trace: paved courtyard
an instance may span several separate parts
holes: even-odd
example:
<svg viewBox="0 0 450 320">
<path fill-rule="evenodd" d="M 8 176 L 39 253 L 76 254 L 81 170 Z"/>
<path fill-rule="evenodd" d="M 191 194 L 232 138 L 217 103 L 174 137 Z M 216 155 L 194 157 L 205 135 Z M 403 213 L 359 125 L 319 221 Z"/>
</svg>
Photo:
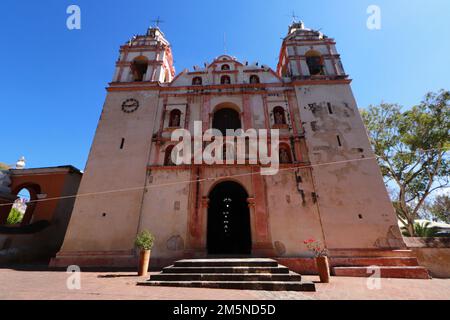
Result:
<svg viewBox="0 0 450 320">
<path fill-rule="evenodd" d="M 368 280 L 364 278 L 355 278 L 333 277 L 330 284 L 316 284 L 317 292 L 282 292 L 225 290 L 211 289 L 148 287 L 137 287 L 135 282 L 146 280 L 130 272 L 81 272 L 81 290 L 68 290 L 66 283 L 70 275 L 62 271 L 26 271 L 10 269 L 0 269 L 0 299 L 114 299 L 187 300 L 201 300 L 205 299 L 220 300 L 307 299 L 444 299 L 450 299 L 450 279 L 415 280 L 401 279 L 381 279 L 381 288 L 372 290 L 368 289 Z M 305 281 L 317 281 L 319 277 L 311 276 L 304 276 Z M 377 284 L 371 280 L 369 288 Z"/>
</svg>

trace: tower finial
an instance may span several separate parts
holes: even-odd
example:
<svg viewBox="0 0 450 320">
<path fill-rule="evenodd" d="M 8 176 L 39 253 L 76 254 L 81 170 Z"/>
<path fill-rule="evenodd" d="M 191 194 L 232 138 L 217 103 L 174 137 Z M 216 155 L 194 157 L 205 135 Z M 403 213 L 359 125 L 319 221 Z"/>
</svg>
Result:
<svg viewBox="0 0 450 320">
<path fill-rule="evenodd" d="M 297 23 L 298 21 L 298 16 L 296 15 L 294 9 L 292 12 L 292 21 L 293 23 Z"/>
<path fill-rule="evenodd" d="M 223 38 L 224 52 L 226 55 L 227 53 L 227 46 L 226 37 L 226 33 L 224 32 Z"/>
<path fill-rule="evenodd" d="M 15 168 L 18 169 L 24 169 L 26 164 L 25 162 L 25 158 L 23 155 L 16 163 Z"/>
<path fill-rule="evenodd" d="M 155 23 L 155 27 L 159 29 L 159 25 L 162 23 L 164 23 L 164 21 L 160 19 L 160 17 L 159 15 L 156 19 L 151 21 L 151 22 Z"/>
</svg>

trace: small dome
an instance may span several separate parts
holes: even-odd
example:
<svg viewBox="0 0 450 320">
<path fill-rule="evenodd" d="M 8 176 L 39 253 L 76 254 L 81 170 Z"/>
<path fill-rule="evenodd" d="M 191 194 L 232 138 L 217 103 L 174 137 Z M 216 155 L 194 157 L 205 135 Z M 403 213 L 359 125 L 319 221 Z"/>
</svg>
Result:
<svg viewBox="0 0 450 320">
<path fill-rule="evenodd" d="M 24 169 L 26 164 L 25 162 L 25 158 L 23 155 L 16 163 L 16 169 Z"/>
</svg>

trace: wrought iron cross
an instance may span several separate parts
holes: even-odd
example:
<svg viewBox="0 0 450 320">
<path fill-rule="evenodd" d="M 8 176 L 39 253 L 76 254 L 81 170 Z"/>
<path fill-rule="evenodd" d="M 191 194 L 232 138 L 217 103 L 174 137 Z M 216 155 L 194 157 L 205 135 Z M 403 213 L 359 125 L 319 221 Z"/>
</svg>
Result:
<svg viewBox="0 0 450 320">
<path fill-rule="evenodd" d="M 154 22 L 156 27 L 159 28 L 160 23 L 164 23 L 164 21 L 160 19 L 159 15 L 156 20 L 152 20 L 151 22 Z"/>
<path fill-rule="evenodd" d="M 292 18 L 294 23 L 296 23 L 298 20 L 298 16 L 296 16 L 294 9 L 292 12 Z"/>
</svg>

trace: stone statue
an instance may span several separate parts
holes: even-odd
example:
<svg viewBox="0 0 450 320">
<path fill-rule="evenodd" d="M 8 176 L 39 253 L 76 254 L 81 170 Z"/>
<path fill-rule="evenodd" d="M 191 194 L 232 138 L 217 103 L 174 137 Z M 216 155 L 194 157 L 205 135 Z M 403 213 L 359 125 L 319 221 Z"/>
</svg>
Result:
<svg viewBox="0 0 450 320">
<path fill-rule="evenodd" d="M 201 85 L 202 83 L 200 82 L 202 82 L 201 78 L 197 77 L 195 78 L 194 79 L 194 85 Z"/>
<path fill-rule="evenodd" d="M 292 162 L 290 161 L 290 157 L 287 150 L 285 148 L 281 148 L 283 149 L 280 149 L 280 163 L 285 164 Z"/>
<path fill-rule="evenodd" d="M 174 114 L 172 118 L 172 122 L 170 126 L 173 127 L 179 127 L 180 125 L 180 118 L 179 114 Z"/>
<path fill-rule="evenodd" d="M 275 114 L 275 124 L 284 124 L 283 114 L 279 111 L 276 111 Z"/>
</svg>

